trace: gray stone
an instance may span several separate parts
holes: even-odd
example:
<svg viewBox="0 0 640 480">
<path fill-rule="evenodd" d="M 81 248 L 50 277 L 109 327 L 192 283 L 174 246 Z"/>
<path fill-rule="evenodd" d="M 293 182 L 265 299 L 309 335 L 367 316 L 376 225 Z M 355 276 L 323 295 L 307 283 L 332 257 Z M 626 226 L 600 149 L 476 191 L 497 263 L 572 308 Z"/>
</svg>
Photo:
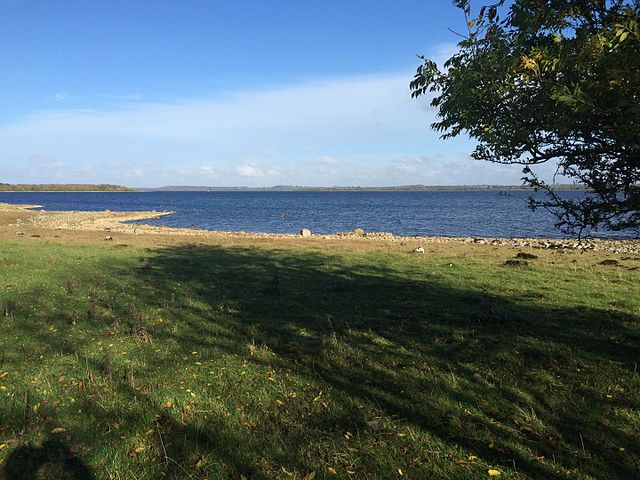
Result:
<svg viewBox="0 0 640 480">
<path fill-rule="evenodd" d="M 312 231 L 306 228 L 302 228 L 300 232 L 300 235 L 303 237 L 311 237 L 312 235 Z"/>
<path fill-rule="evenodd" d="M 110 236 L 107 236 L 103 239 L 106 241 L 110 241 L 114 239 Z"/>
</svg>

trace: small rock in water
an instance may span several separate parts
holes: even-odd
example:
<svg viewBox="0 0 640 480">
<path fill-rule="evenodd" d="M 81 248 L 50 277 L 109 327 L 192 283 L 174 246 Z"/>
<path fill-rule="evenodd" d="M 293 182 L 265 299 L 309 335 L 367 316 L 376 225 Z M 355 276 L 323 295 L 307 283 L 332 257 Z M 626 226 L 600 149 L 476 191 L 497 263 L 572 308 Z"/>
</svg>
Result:
<svg viewBox="0 0 640 480">
<path fill-rule="evenodd" d="M 300 232 L 300 235 L 303 237 L 311 237 L 312 235 L 312 231 L 306 228 L 302 228 Z"/>
<path fill-rule="evenodd" d="M 114 239 L 110 236 L 107 236 L 103 239 L 106 241 L 110 241 Z"/>
<path fill-rule="evenodd" d="M 418 247 L 413 251 L 416 253 L 424 254 L 425 253 L 425 249 L 421 246 L 419 247 Z"/>
<path fill-rule="evenodd" d="M 358 236 L 365 236 L 366 234 L 365 230 L 363 228 L 357 227 L 359 228 L 355 228 L 352 233 Z"/>
</svg>

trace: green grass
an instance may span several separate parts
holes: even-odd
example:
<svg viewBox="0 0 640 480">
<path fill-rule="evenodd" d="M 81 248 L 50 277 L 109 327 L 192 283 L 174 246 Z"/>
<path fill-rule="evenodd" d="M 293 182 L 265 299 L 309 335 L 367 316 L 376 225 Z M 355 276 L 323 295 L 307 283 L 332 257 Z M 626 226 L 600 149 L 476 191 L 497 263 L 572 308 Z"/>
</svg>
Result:
<svg viewBox="0 0 640 480">
<path fill-rule="evenodd" d="M 417 254 L 377 251 L 178 246 L 154 250 L 108 244 L 89 246 L 13 242 L 0 243 L 0 469 L 6 478 L 96 478 L 105 479 L 212 478 L 354 478 L 489 478 L 488 470 L 499 470 L 501 478 L 638 478 L 640 466 L 640 275 L 635 258 L 610 267 L 588 254 L 550 254 L 505 265 L 516 253 L 507 249 Z"/>
</svg>

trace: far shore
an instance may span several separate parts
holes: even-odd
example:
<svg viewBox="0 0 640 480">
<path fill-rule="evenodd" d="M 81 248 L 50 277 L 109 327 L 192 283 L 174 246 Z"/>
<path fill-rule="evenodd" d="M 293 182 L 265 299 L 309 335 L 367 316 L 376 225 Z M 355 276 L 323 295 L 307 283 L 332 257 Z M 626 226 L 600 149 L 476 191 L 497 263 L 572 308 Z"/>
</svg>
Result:
<svg viewBox="0 0 640 480">
<path fill-rule="evenodd" d="M 135 187 L 112 186 L 112 188 L 94 189 L 92 185 L 86 185 L 87 189 L 80 188 L 84 185 L 79 185 L 75 188 L 70 189 L 61 184 L 59 188 L 44 188 L 21 189 L 21 185 L 15 185 L 16 188 L 12 189 L 13 185 L 6 186 L 7 189 L 0 188 L 0 193 L 123 193 L 146 192 L 377 192 L 384 191 L 397 192 L 444 191 L 534 191 L 533 187 L 521 185 L 409 185 L 387 186 L 310 186 L 280 185 L 264 187 L 233 186 L 229 187 L 221 186 L 189 186 Z M 559 184 L 550 186 L 555 190 L 584 190 L 584 186 L 578 185 Z M 28 184 L 24 187 L 39 187 L 39 184 Z M 53 184 L 46 184 L 41 187 L 57 187 Z"/>
</svg>

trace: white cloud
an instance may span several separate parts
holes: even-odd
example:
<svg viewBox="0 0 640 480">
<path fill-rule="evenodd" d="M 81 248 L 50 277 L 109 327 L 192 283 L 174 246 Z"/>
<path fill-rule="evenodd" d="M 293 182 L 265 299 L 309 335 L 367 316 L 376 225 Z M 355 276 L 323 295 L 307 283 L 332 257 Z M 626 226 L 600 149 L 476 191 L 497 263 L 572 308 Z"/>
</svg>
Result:
<svg viewBox="0 0 640 480">
<path fill-rule="evenodd" d="M 205 99 L 185 99 L 156 103 L 140 101 L 103 110 L 88 109 L 61 109 L 38 112 L 0 127 L 0 182 L 105 182 L 144 186 L 169 184 L 220 185 L 269 185 L 274 184 L 321 185 L 360 185 L 482 183 L 511 183 L 519 181 L 520 175 L 513 169 L 475 162 L 467 158 L 473 145 L 463 138 L 444 142 L 429 127 L 435 112 L 423 110 L 424 103 L 410 98 L 408 84 L 412 76 L 412 69 L 400 73 L 320 80 L 257 91 L 234 92 Z M 56 159 L 44 166 L 39 158 Z"/>
<path fill-rule="evenodd" d="M 251 165 L 245 165 L 237 167 L 237 171 L 240 176 L 247 177 L 261 177 L 265 176 L 265 172 L 259 167 Z"/>
<path fill-rule="evenodd" d="M 339 162 L 337 159 L 332 156 L 328 155 L 323 155 L 316 160 L 318 164 L 322 165 L 329 166 L 337 165 Z"/>
<path fill-rule="evenodd" d="M 129 94 L 104 94 L 100 95 L 101 98 L 117 100 L 141 100 L 145 97 L 142 94 L 138 93 L 131 93 Z"/>
</svg>

